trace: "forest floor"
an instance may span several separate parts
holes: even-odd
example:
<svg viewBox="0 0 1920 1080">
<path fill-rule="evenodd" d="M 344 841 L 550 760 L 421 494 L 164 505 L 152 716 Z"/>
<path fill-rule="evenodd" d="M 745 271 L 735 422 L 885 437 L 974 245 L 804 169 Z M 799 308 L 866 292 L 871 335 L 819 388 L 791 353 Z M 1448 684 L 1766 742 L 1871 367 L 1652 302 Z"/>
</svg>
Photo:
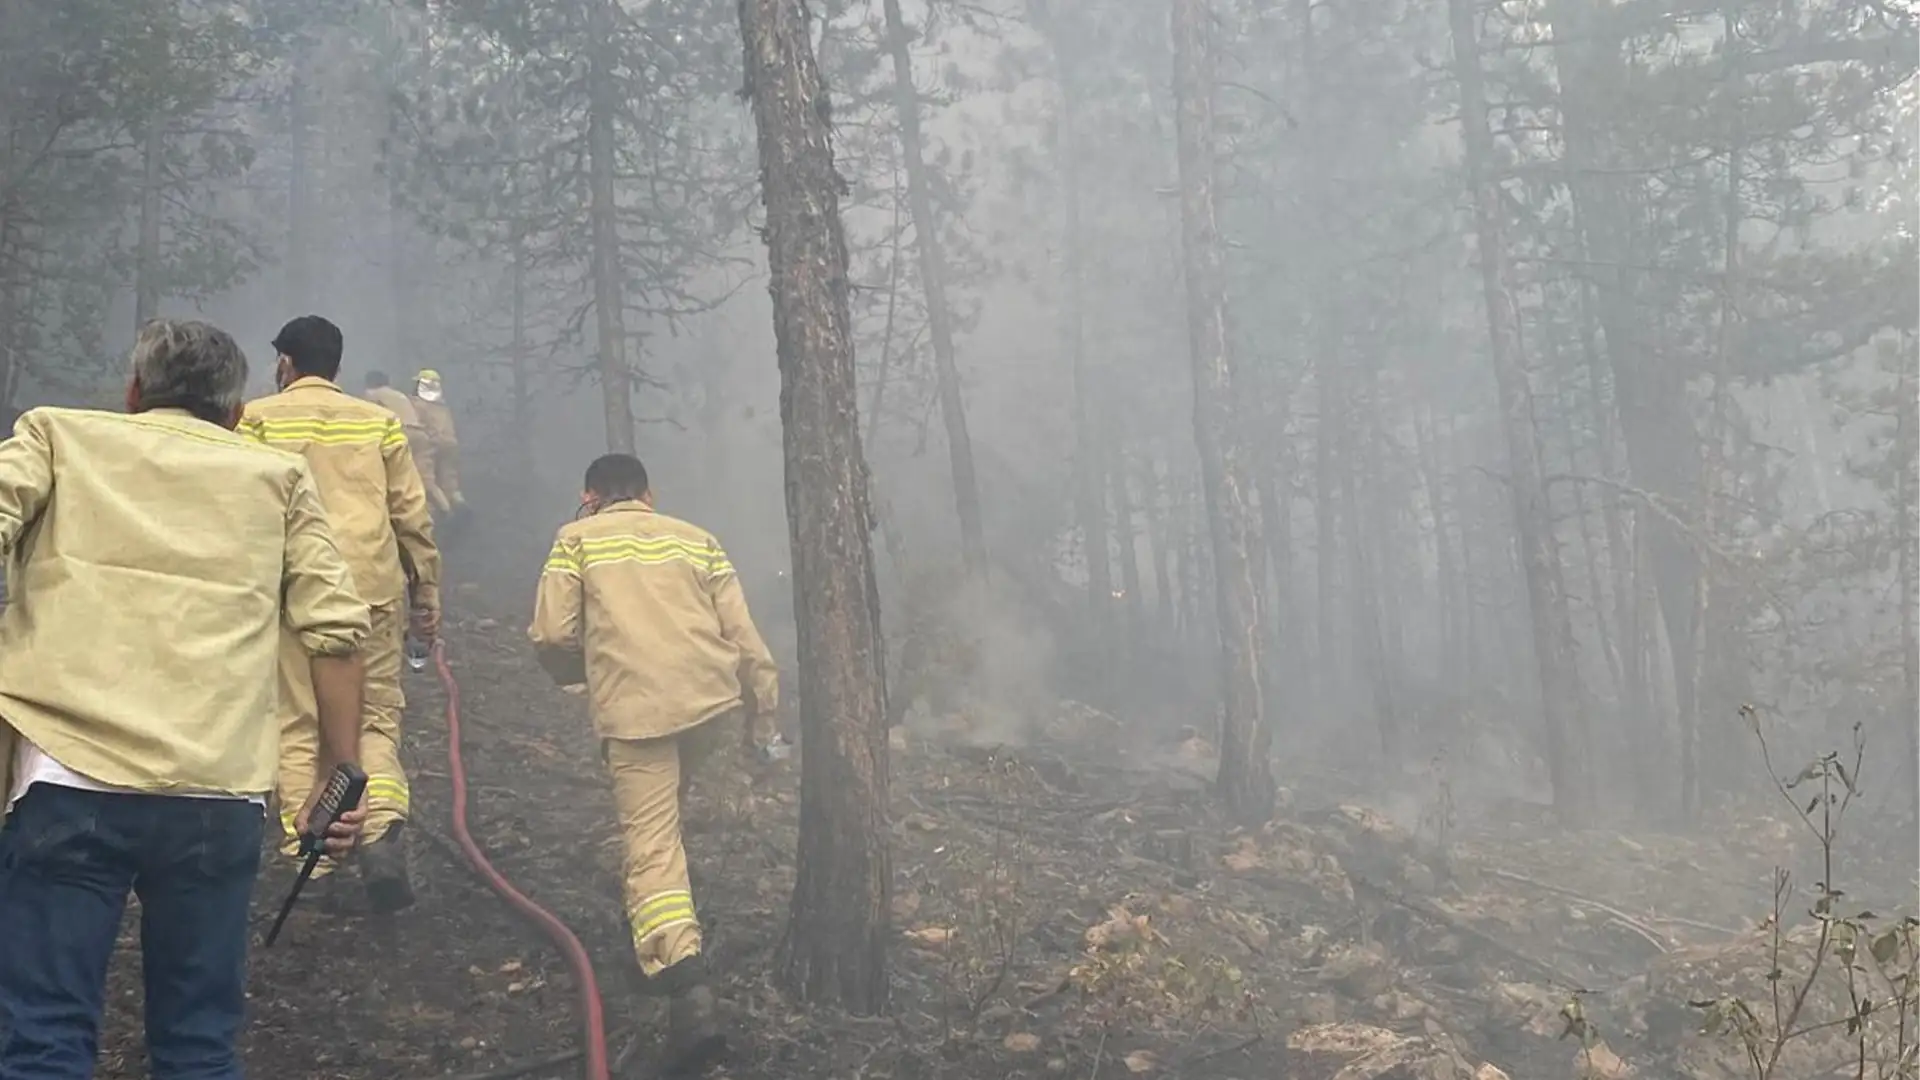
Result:
<svg viewBox="0 0 1920 1080">
<path fill-rule="evenodd" d="M 696 786 L 688 829 L 698 900 L 735 1040 L 723 1077 L 754 1078 L 1156 1077 L 1387 1080 L 1738 1075 L 1739 1054 L 1696 1034 L 1701 1017 L 1687 1002 L 1738 992 L 1758 1002 L 1777 963 L 1762 917 L 1771 905 L 1772 866 L 1806 860 L 1809 842 L 1793 821 L 1753 816 L 1708 838 L 1551 830 L 1535 819 L 1404 829 L 1355 801 L 1312 799 L 1304 782 L 1266 829 L 1239 832 L 1218 821 L 1206 791 L 1206 748 L 1197 742 L 1136 754 L 1103 716 L 1068 704 L 1023 748 L 975 748 L 917 739 L 894 760 L 895 1009 L 888 1019 L 860 1019 L 788 1002 L 769 983 L 794 872 L 797 778 L 789 768 L 756 789 L 716 768 Z M 470 874 L 446 842 L 449 799 L 441 692 L 428 676 L 410 676 L 417 907 L 387 922 L 301 907 L 275 948 L 253 950 L 247 1060 L 253 1077 L 372 1080 L 475 1076 L 576 1051 L 581 1029 L 575 982 L 557 950 Z M 576 930 L 594 956 L 614 1052 L 630 1049 L 622 1076 L 650 1076 L 663 1016 L 628 987 L 632 959 L 616 905 L 619 857 L 610 797 L 579 699 L 552 687 L 523 646 L 524 573 L 503 591 L 460 587 L 447 637 L 461 687 L 472 833 L 502 872 Z M 137 949 L 131 919 L 113 970 L 102 1077 L 144 1078 Z M 260 881 L 255 915 L 263 931 L 292 876 L 277 864 Z M 1839 988 L 1825 975 L 1806 1016 L 1845 1009 Z M 1884 853 L 1896 894 L 1910 886 L 1911 851 Z M 525 1074 L 578 1077 L 577 1059 Z"/>
</svg>

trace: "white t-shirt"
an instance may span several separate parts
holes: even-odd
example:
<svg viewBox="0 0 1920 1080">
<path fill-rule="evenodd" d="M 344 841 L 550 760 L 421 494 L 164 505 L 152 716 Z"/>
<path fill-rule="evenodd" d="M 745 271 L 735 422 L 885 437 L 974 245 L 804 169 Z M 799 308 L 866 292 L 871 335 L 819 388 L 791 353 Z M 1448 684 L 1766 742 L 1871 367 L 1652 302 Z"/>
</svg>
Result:
<svg viewBox="0 0 1920 1080">
<path fill-rule="evenodd" d="M 6 806 L 10 810 L 34 783 L 42 783 L 80 790 L 110 793 L 143 794 L 164 794 L 184 797 L 230 799 L 244 799 L 265 809 L 266 794 L 240 796 L 218 793 L 171 790 L 164 792 L 145 791 L 105 784 L 67 768 L 30 742 L 22 739 L 16 744 L 10 788 Z"/>
</svg>

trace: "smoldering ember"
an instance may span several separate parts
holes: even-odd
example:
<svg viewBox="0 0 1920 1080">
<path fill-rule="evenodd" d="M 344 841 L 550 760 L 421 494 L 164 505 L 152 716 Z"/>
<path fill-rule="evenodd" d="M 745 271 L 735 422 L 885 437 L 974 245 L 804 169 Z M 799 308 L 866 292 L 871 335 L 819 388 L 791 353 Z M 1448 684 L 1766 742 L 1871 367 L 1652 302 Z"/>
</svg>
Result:
<svg viewBox="0 0 1920 1080">
<path fill-rule="evenodd" d="M 0 761 L 10 757 L 0 908 L 47 894 L 47 918 L 121 920 L 101 1001 L 87 1002 L 97 949 L 0 933 L 0 1080 L 241 1075 L 294 1080 L 695 1075 L 819 1080 L 1665 1080 L 1920 1079 L 1920 7 L 1909 0 L 735 0 L 0 0 L 0 543 L 11 544 L 0 662 Z M 323 823 L 295 812 L 329 763 L 329 671 L 241 665 L 241 572 L 242 492 L 194 471 L 264 440 L 318 497 L 357 599 L 366 817 L 354 855 L 318 858 L 272 947 L 262 943 Z M 113 882 L 75 877 L 105 819 L 51 825 L 42 783 L 99 798 L 249 797 L 266 803 L 241 1019 L 165 974 L 227 962 L 158 943 L 197 940 L 141 855 Z M 228 702 L 276 700 L 277 795 L 172 773 L 202 718 L 143 671 Z M 220 327 L 248 354 L 246 403 L 229 422 L 160 393 L 156 372 L 218 338 Z M 72 450 L 109 412 L 121 424 L 168 449 L 138 463 Z M 314 594 L 275 532 L 291 654 Z M 89 653 L 46 646 L 57 590 L 98 633 Z M 117 538 L 143 499 L 199 524 Z M 112 699 L 141 707 L 110 745 L 87 711 Z M 113 629 L 176 587 L 178 623 Z"/>
</svg>

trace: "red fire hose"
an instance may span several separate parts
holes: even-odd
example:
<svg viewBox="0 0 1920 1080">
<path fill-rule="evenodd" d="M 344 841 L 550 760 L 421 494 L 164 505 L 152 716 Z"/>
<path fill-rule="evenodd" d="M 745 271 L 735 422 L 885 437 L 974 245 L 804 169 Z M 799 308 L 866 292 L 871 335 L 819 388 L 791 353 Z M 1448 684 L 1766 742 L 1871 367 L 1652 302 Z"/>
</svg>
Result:
<svg viewBox="0 0 1920 1080">
<path fill-rule="evenodd" d="M 589 955 L 580 941 L 558 918 L 521 893 L 493 867 L 469 833 L 466 817 L 467 801 L 466 777 L 461 750 L 458 685 L 446 658 L 444 642 L 436 641 L 431 654 L 445 695 L 449 763 L 453 797 L 452 828 L 454 839 L 474 870 L 505 901 L 540 927 L 565 955 L 574 972 L 586 1021 L 585 1050 L 587 1080 L 609 1080 L 609 1063 L 602 1002 Z"/>
</svg>

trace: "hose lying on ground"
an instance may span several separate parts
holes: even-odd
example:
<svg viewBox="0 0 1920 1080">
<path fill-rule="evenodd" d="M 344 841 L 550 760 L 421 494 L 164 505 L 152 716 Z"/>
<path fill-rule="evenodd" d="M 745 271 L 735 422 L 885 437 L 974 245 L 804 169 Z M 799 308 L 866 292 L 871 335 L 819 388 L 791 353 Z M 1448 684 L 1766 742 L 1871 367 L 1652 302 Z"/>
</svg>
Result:
<svg viewBox="0 0 1920 1080">
<path fill-rule="evenodd" d="M 610 1076 L 602 1002 L 590 958 L 580 940 L 555 916 L 518 891 L 492 866 L 469 832 L 466 818 L 467 800 L 466 778 L 461 749 L 458 685 L 446 658 L 444 642 L 435 642 L 432 656 L 446 699 L 449 768 L 453 797 L 452 821 L 453 837 L 474 871 L 512 907 L 540 926 L 566 957 L 578 983 L 585 1024 L 586 1080 L 608 1080 Z"/>
</svg>

